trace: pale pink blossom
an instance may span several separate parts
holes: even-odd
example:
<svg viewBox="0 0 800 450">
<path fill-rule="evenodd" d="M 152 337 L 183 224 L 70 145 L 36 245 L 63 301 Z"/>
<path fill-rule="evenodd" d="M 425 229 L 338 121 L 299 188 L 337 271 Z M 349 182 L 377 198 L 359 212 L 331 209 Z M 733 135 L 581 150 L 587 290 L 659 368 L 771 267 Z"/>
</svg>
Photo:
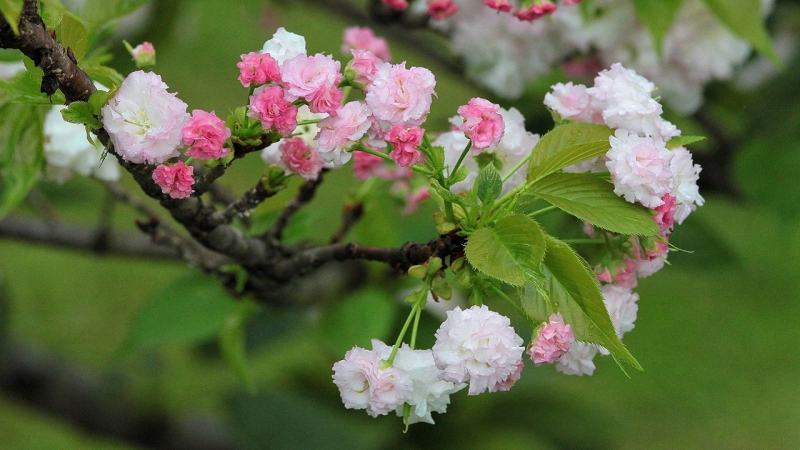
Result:
<svg viewBox="0 0 800 450">
<path fill-rule="evenodd" d="M 693 163 L 691 153 L 684 147 L 678 147 L 672 150 L 673 157 L 670 166 L 673 177 L 670 192 L 676 199 L 677 205 L 674 215 L 675 222 L 681 224 L 696 207 L 704 205 L 704 199 L 699 193 L 699 189 L 697 183 L 701 169 L 699 165 Z"/>
<path fill-rule="evenodd" d="M 354 26 L 344 29 L 343 44 L 340 51 L 345 54 L 349 53 L 354 50 L 366 50 L 372 53 L 383 62 L 389 62 L 391 58 L 387 41 L 383 38 L 376 36 L 371 28 Z"/>
<path fill-rule="evenodd" d="M 103 126 L 108 132 L 115 149 L 124 160 L 134 163 L 158 164 L 178 154 L 177 148 L 181 141 L 181 129 L 189 118 L 186 103 L 178 99 L 174 93 L 167 92 L 167 86 L 162 80 L 160 76 L 150 72 L 137 71 L 128 75 L 122 83 L 112 99 L 102 108 L 102 118 Z"/>
<path fill-rule="evenodd" d="M 512 6 L 509 0 L 483 0 L 483 4 L 488 7 L 497 10 L 501 12 L 511 12 Z"/>
<path fill-rule="evenodd" d="M 633 329 L 637 317 L 638 307 L 636 303 L 639 299 L 639 295 L 633 292 L 629 289 L 615 284 L 608 284 L 601 287 L 603 300 L 619 338 L 622 338 L 625 334 Z"/>
<path fill-rule="evenodd" d="M 584 85 L 575 85 L 571 82 L 565 83 L 557 83 L 551 87 L 552 92 L 547 93 L 544 98 L 544 104 L 565 119 L 574 120 L 580 122 L 599 123 L 603 123 L 602 114 L 591 107 L 591 98 L 587 92 L 587 87 Z"/>
<path fill-rule="evenodd" d="M 277 61 L 273 57 L 267 53 L 263 53 L 249 52 L 251 53 L 241 55 L 241 60 L 236 66 L 241 70 L 238 79 L 244 87 L 248 87 L 252 84 L 260 85 L 269 82 L 280 81 L 281 77 L 280 68 Z"/>
<path fill-rule="evenodd" d="M 303 36 L 288 31 L 283 27 L 279 27 L 270 40 L 266 41 L 262 49 L 262 53 L 268 53 L 281 65 L 286 61 L 300 55 L 306 55 L 306 42 Z"/>
<path fill-rule="evenodd" d="M 404 63 L 393 65 L 387 62 L 380 66 L 373 81 L 373 85 L 366 96 L 366 102 L 384 131 L 397 124 L 414 125 L 421 125 L 429 112 L 436 82 L 434 76 L 428 69 L 417 67 L 406 69 Z"/>
<path fill-rule="evenodd" d="M 185 165 L 181 160 L 176 165 L 160 165 L 155 168 L 152 174 L 152 179 L 162 188 L 162 193 L 166 194 L 175 199 L 182 199 L 190 196 L 194 191 L 192 187 L 194 183 L 193 174 L 193 167 Z"/>
<path fill-rule="evenodd" d="M 280 145 L 281 159 L 282 164 L 278 164 L 288 173 L 293 173 L 307 180 L 316 180 L 324 165 L 324 161 L 320 157 L 319 153 L 316 148 L 310 147 L 301 137 L 294 137 L 292 138 L 284 139 Z"/>
<path fill-rule="evenodd" d="M 345 72 L 358 88 L 359 87 L 366 92 L 370 89 L 379 66 L 382 64 L 382 61 L 371 52 L 367 50 L 355 49 L 351 51 L 353 58 L 345 68 Z"/>
<path fill-rule="evenodd" d="M 346 149 L 363 137 L 371 125 L 369 118 L 370 112 L 368 108 L 360 102 L 352 101 L 338 108 L 335 115 L 323 119 L 318 123 L 319 131 L 314 140 L 318 143 L 320 155 L 328 162 L 337 162 L 333 165 L 342 165 L 350 159 L 350 154 Z"/>
<path fill-rule="evenodd" d="M 340 63 L 323 54 L 317 54 L 313 56 L 300 55 L 284 62 L 280 72 L 285 86 L 285 96 L 287 100 L 292 101 L 301 98 L 309 102 L 311 111 L 316 113 L 321 112 L 330 112 L 332 111 L 316 109 L 322 104 L 329 108 L 332 100 L 338 95 L 338 100 L 342 98 L 337 86 L 342 77 L 340 70 Z"/>
<path fill-rule="evenodd" d="M 559 358 L 556 362 L 556 370 L 567 375 L 579 375 L 577 376 L 587 375 L 591 376 L 596 368 L 593 359 L 598 351 L 597 347 L 581 342 L 575 342 L 566 353 Z"/>
<path fill-rule="evenodd" d="M 432 349 L 437 366 L 441 370 L 440 379 L 456 383 L 469 382 L 469 395 L 476 395 L 486 391 L 493 392 L 499 388 L 518 370 L 518 365 L 524 350 L 522 339 L 516 334 L 508 318 L 490 310 L 483 305 L 463 310 L 459 307 L 447 312 L 447 318 L 436 332 L 436 342 Z"/>
<path fill-rule="evenodd" d="M 388 358 L 388 354 L 384 356 L 386 345 L 377 340 L 373 340 L 373 350 L 371 351 L 356 347 L 347 352 L 344 359 L 334 364 L 333 369 L 333 380 L 339 389 L 344 406 L 349 409 L 365 409 L 370 416 L 385 415 L 403 405 L 407 401 L 411 398 L 414 385 L 413 381 L 404 370 L 393 367 L 383 367 L 382 359 Z M 380 354 L 377 350 L 383 350 Z"/>
<path fill-rule="evenodd" d="M 441 20 L 449 18 L 458 11 L 458 6 L 451 0 L 429 0 L 426 14 L 435 20 Z"/>
<path fill-rule="evenodd" d="M 383 3 L 393 9 L 399 11 L 401 11 L 405 10 L 408 6 L 408 2 L 405 0 L 382 0 Z"/>
<path fill-rule="evenodd" d="M 509 391 L 513 386 L 521 377 L 521 373 L 524 367 L 524 362 L 521 358 L 517 363 L 515 371 L 510 374 L 505 380 L 498 381 L 490 392 L 494 392 Z"/>
<path fill-rule="evenodd" d="M 413 165 L 422 161 L 423 156 L 418 149 L 425 131 L 418 126 L 405 127 L 401 125 L 396 125 L 389 130 L 386 140 L 395 146 L 389 155 L 395 162 L 398 166 L 407 167 Z"/>
<path fill-rule="evenodd" d="M 365 180 L 382 172 L 383 173 L 384 159 L 379 156 L 360 151 L 353 152 L 353 158 L 354 162 L 353 167 L 354 176 L 362 180 Z"/>
<path fill-rule="evenodd" d="M 569 324 L 565 324 L 560 313 L 555 313 L 550 315 L 547 323 L 540 328 L 536 337 L 530 348 L 527 352 L 536 365 L 549 364 L 554 362 L 567 352 L 575 341 L 575 337 Z"/>
<path fill-rule="evenodd" d="M 298 107 L 294 105 L 289 101 L 284 98 L 284 91 L 279 85 L 267 85 L 255 89 L 250 99 L 248 116 L 260 121 L 265 132 L 273 128 L 284 136 L 290 135 L 297 125 L 297 117 Z"/>
<path fill-rule="evenodd" d="M 526 8 L 521 8 L 513 13 L 514 16 L 523 21 L 533 21 L 546 15 L 554 13 L 557 9 L 556 5 L 548 0 L 543 0 L 538 4 L 534 4 Z"/>
<path fill-rule="evenodd" d="M 459 128 L 466 136 L 472 140 L 472 149 L 477 150 L 481 150 L 498 145 L 504 133 L 504 125 L 503 118 L 499 113 L 500 106 L 482 98 L 477 97 L 472 99 L 465 105 L 460 106 L 457 110 L 458 114 L 464 119 L 463 122 Z"/>
<path fill-rule="evenodd" d="M 222 158 L 228 155 L 230 149 L 223 146 L 225 142 L 231 135 L 231 130 L 227 128 L 224 121 L 218 117 L 213 111 L 210 113 L 200 110 L 194 110 L 191 117 L 187 122 L 182 129 L 182 135 L 183 143 L 191 146 L 185 153 L 190 157 L 201 160 Z"/>
<path fill-rule="evenodd" d="M 618 195 L 623 196 L 629 202 L 638 202 L 649 208 L 654 208 L 663 204 L 662 197 L 669 192 L 673 179 L 670 164 L 674 154 L 666 149 L 665 143 L 661 139 L 648 137 L 641 137 L 626 130 L 619 129 L 609 139 L 611 148 L 606 154 L 609 160 L 606 164 L 614 184 L 614 192 Z"/>
</svg>

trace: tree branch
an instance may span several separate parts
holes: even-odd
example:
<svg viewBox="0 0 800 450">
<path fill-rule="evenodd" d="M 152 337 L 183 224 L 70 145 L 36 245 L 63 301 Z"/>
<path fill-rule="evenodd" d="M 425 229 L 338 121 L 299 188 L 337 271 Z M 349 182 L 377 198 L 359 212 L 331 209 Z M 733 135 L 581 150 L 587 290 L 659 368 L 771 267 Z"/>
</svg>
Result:
<svg viewBox="0 0 800 450">
<path fill-rule="evenodd" d="M 301 186 L 296 197 L 287 204 L 271 229 L 265 235 L 267 242 L 281 242 L 284 230 L 292 216 L 304 206 L 312 200 L 318 187 L 322 183 L 323 177 L 327 169 L 323 169 L 319 174 L 317 179 L 308 181 Z"/>
</svg>

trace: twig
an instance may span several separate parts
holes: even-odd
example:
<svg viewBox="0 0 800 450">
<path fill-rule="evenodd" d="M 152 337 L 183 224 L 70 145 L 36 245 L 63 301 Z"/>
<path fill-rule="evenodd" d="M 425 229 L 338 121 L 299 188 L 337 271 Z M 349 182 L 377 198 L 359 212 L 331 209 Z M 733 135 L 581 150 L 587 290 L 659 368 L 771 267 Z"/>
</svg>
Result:
<svg viewBox="0 0 800 450">
<path fill-rule="evenodd" d="M 322 183 L 323 177 L 327 169 L 323 169 L 316 180 L 309 180 L 300 187 L 297 196 L 287 204 L 271 229 L 266 232 L 265 237 L 268 242 L 280 242 L 283 236 L 284 230 L 289 221 L 296 212 L 312 200 L 319 185 Z"/>
<path fill-rule="evenodd" d="M 255 186 L 244 193 L 241 198 L 236 201 L 229 204 L 225 210 L 213 213 L 209 218 L 209 223 L 214 224 L 228 224 L 232 222 L 235 217 L 247 217 L 250 211 L 256 207 L 265 200 L 277 194 L 281 190 L 275 189 L 267 188 L 262 179 Z"/>
<path fill-rule="evenodd" d="M 331 238 L 331 244 L 335 244 L 341 242 L 350 230 L 361 218 L 364 212 L 364 205 L 361 201 L 357 203 L 346 205 L 343 214 L 343 222 L 339 229 Z"/>
</svg>

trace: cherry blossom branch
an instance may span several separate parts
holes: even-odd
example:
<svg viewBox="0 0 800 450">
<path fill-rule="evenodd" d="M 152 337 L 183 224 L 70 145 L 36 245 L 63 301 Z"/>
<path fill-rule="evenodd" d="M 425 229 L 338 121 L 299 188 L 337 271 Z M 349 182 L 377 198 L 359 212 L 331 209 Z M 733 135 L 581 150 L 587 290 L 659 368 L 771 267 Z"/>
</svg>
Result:
<svg viewBox="0 0 800 450">
<path fill-rule="evenodd" d="M 269 241 L 280 242 L 283 236 L 284 229 L 293 215 L 300 209 L 312 200 L 318 187 L 322 182 L 325 170 L 319 172 L 318 179 L 308 181 L 301 186 L 296 197 L 287 204 L 271 229 L 265 234 L 265 238 Z"/>
<path fill-rule="evenodd" d="M 343 214 L 343 222 L 339 229 L 331 238 L 331 244 L 335 244 L 341 242 L 350 230 L 361 218 L 364 212 L 364 205 L 361 201 L 357 203 L 346 205 Z"/>
<path fill-rule="evenodd" d="M 252 188 L 248 190 L 237 200 L 231 203 L 222 211 L 218 211 L 211 215 L 209 222 L 213 224 L 229 224 L 238 216 L 245 216 L 253 209 L 254 209 L 265 200 L 277 194 L 282 189 L 273 189 L 265 186 L 265 180 L 262 179 Z"/>
</svg>

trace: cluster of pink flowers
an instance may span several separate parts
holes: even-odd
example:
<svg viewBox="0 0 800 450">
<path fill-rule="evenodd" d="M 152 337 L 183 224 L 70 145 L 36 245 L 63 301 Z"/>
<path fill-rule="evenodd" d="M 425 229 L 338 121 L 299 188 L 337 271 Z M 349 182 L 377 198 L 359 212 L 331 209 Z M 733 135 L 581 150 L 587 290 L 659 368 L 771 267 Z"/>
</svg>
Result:
<svg viewBox="0 0 800 450">
<path fill-rule="evenodd" d="M 162 164 L 156 167 L 152 175 L 153 180 L 162 188 L 162 193 L 167 194 L 176 199 L 181 199 L 190 196 L 194 191 L 192 187 L 194 183 L 193 174 L 193 167 L 185 165 L 182 161 L 178 161 L 177 164 L 171 165 Z"/>
</svg>

